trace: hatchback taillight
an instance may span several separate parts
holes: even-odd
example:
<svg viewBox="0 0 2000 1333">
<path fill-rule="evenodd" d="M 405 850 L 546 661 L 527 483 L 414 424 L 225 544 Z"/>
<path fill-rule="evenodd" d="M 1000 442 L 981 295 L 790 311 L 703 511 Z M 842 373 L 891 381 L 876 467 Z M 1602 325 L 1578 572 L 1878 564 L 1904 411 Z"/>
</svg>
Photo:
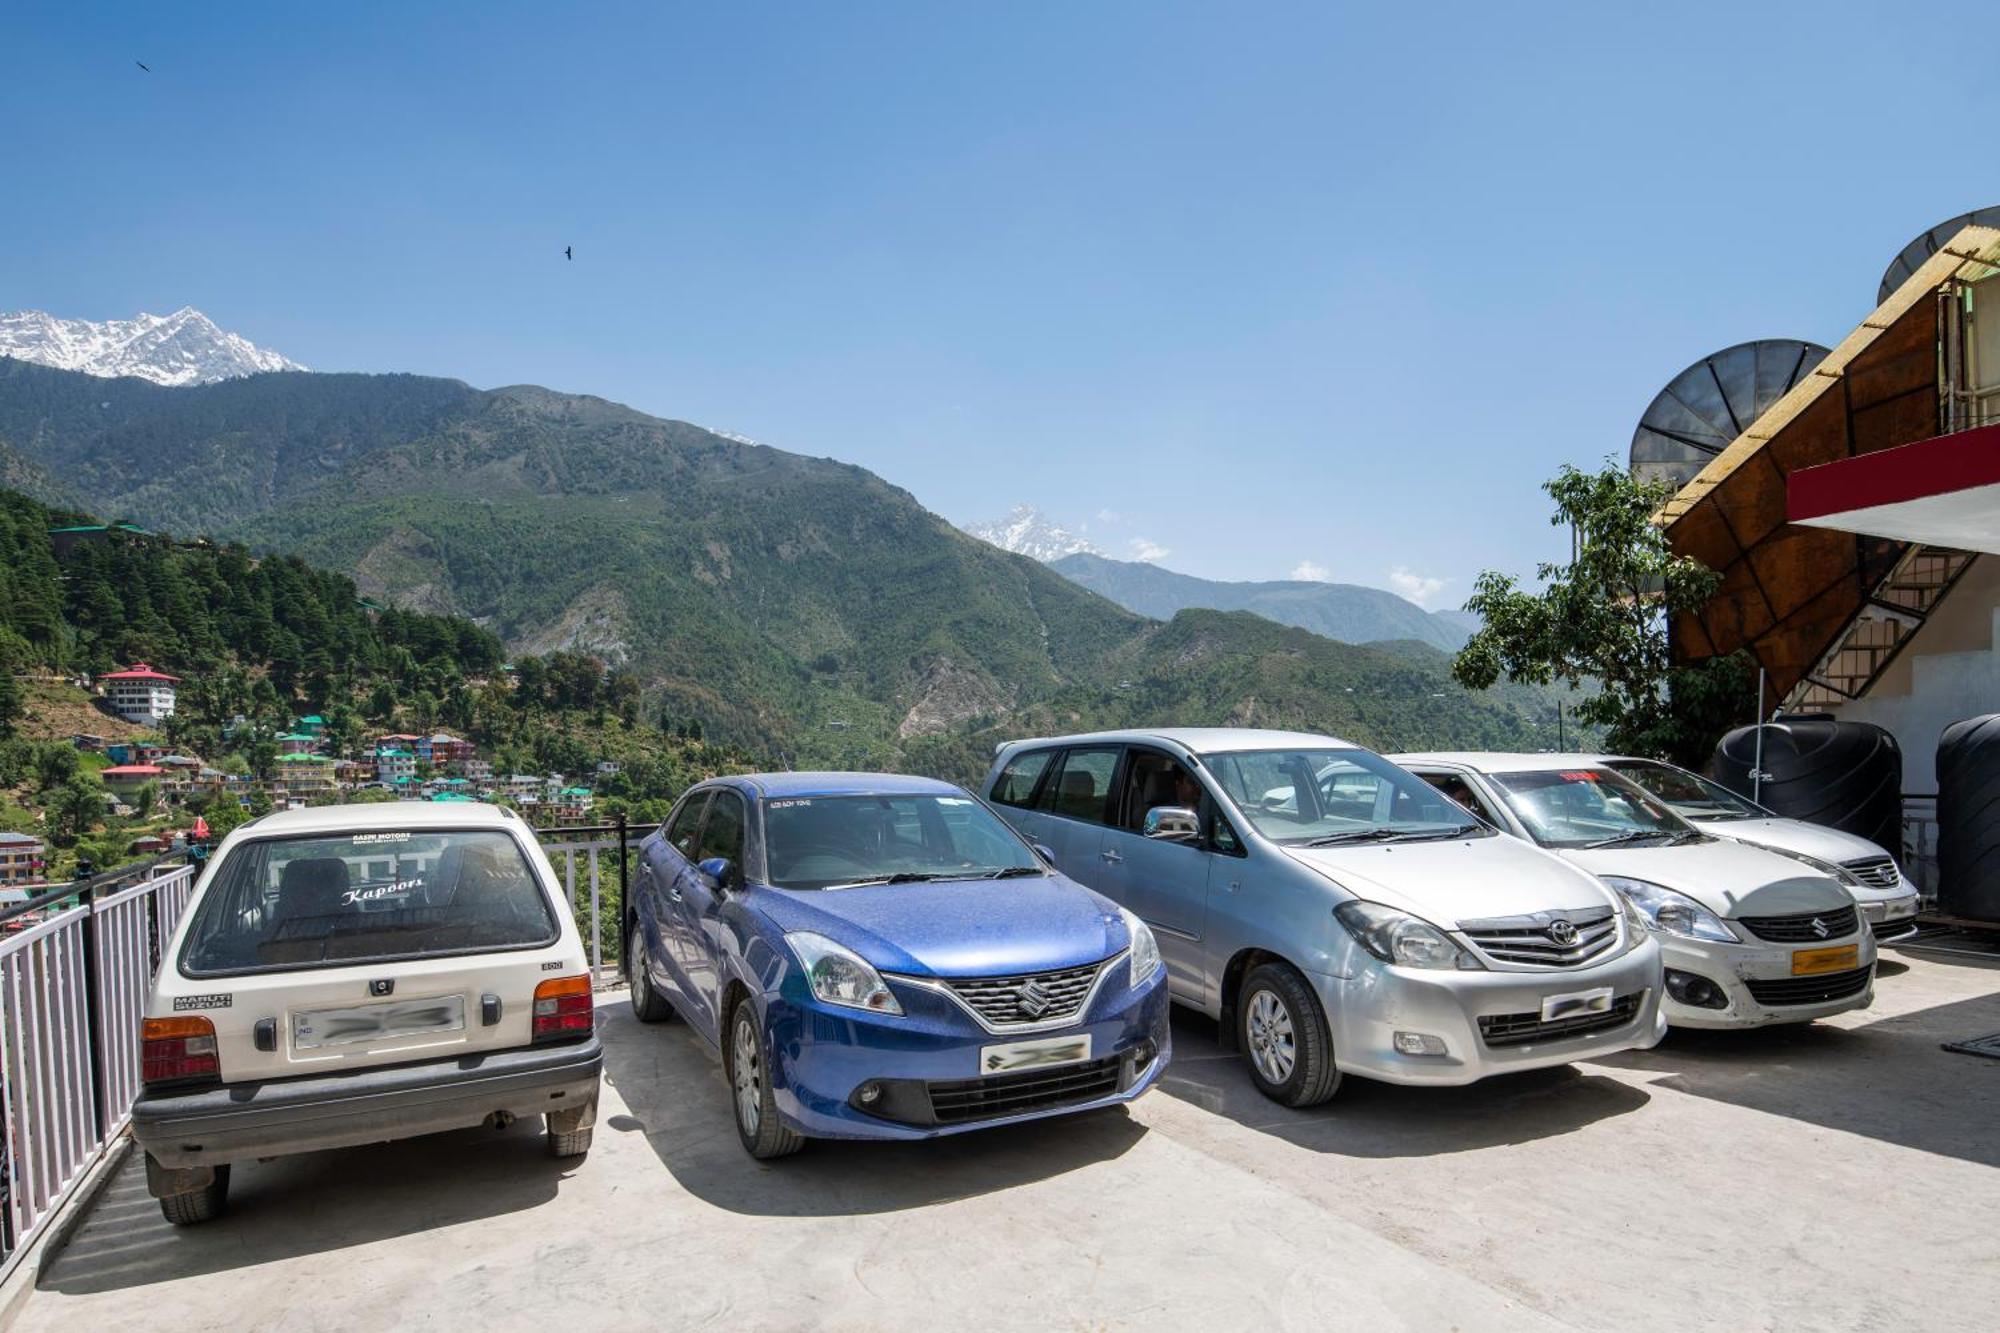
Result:
<svg viewBox="0 0 2000 1333">
<path fill-rule="evenodd" d="M 216 1038 L 212 1022 L 204 1017 L 144 1018 L 142 1025 L 142 1080 L 149 1085 L 219 1079 L 219 1068 Z"/>
<path fill-rule="evenodd" d="M 592 982 L 587 975 L 543 981 L 536 987 L 532 1009 L 532 1037 L 536 1041 L 554 1040 L 588 1034 L 593 1028 Z"/>
</svg>

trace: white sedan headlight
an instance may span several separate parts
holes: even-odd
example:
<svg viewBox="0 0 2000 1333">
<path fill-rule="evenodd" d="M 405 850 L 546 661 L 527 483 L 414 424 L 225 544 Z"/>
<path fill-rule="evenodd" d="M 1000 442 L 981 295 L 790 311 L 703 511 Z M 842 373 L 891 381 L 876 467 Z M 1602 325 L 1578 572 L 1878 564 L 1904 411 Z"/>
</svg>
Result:
<svg viewBox="0 0 2000 1333">
<path fill-rule="evenodd" d="M 1128 910 L 1121 908 L 1120 913 L 1129 931 L 1129 986 L 1136 988 L 1149 978 L 1162 963 L 1155 935 L 1140 918 Z"/>
<path fill-rule="evenodd" d="M 1619 893 L 1642 915 L 1650 929 L 1691 939 L 1735 943 L 1740 942 L 1738 937 L 1718 916 L 1689 896 L 1650 882 L 1618 876 L 1602 876 L 1604 882 Z"/>
<path fill-rule="evenodd" d="M 813 995 L 822 1002 L 886 1014 L 903 1014 L 901 1006 L 876 969 L 852 950 L 825 936 L 812 932 L 801 931 L 785 933 L 785 940 L 801 961 Z"/>
<path fill-rule="evenodd" d="M 1849 889 L 1864 887 L 1859 878 L 1843 866 L 1801 852 L 1770 846 L 1766 844 L 1756 844 L 1763 849 L 1805 864 L 1822 874 L 1837 881 Z"/>
</svg>

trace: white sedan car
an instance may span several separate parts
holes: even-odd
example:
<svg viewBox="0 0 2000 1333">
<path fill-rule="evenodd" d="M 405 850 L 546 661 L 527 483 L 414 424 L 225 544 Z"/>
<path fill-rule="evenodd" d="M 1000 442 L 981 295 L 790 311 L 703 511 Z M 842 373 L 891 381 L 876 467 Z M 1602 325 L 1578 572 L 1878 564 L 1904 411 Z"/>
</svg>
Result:
<svg viewBox="0 0 2000 1333">
<path fill-rule="evenodd" d="M 1920 895 L 1890 854 L 1873 842 L 1844 831 L 1781 816 L 1703 776 L 1662 761 L 1622 757 L 1597 757 L 1593 761 L 1609 766 L 1673 808 L 1681 816 L 1707 832 L 1789 855 L 1841 881 L 1858 903 L 1879 945 L 1915 935 Z"/>
<path fill-rule="evenodd" d="M 1701 831 L 1612 769 L 1576 754 L 1400 754 L 1389 757 L 1505 832 L 1533 841 L 1598 876 L 1646 916 L 1662 946 L 1669 1024 L 1720 1029 L 1806 1021 L 1871 1005 L 1876 946 L 1853 898 L 1839 881 L 1789 857 Z"/>
<path fill-rule="evenodd" d="M 394 802 L 276 813 L 234 830 L 217 850 L 166 950 L 141 1028 L 143 1089 L 131 1112 L 135 1137 L 146 1153 L 148 1183 L 168 1220 L 180 1225 L 212 1219 L 225 1205 L 231 1163 L 542 1116 L 552 1154 L 570 1158 L 588 1151 L 596 1113 L 602 1053 L 594 1028 L 591 978 L 576 927 L 545 854 L 519 818 L 490 804 Z"/>
</svg>

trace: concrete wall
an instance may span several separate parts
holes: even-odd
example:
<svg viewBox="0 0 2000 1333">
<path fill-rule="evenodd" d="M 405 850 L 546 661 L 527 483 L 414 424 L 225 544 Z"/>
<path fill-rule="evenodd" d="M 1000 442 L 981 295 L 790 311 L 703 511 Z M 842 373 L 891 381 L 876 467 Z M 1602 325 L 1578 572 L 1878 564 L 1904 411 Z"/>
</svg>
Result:
<svg viewBox="0 0 2000 1333">
<path fill-rule="evenodd" d="M 1905 757 L 1904 792 L 1916 794 L 1936 793 L 1935 750 L 1943 728 L 1967 717 L 2000 711 L 2000 557 L 1984 556 L 1974 563 L 1948 597 L 1865 697 L 1830 710 L 1841 719 L 1870 722 L 1888 729 L 1896 737 Z"/>
</svg>

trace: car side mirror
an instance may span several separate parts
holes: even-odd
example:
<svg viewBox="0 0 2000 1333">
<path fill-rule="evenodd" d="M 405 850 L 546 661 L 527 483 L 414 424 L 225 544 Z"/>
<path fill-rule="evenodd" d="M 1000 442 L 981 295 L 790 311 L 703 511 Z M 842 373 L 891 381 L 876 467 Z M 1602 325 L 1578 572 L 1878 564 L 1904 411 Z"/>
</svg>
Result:
<svg viewBox="0 0 2000 1333">
<path fill-rule="evenodd" d="M 1056 868 L 1056 858 L 1051 848 L 1039 843 L 1030 843 L 1031 849 L 1039 859 L 1052 869 Z"/>
<path fill-rule="evenodd" d="M 1147 810 L 1142 823 L 1142 835 L 1150 839 L 1175 842 L 1187 842 L 1197 840 L 1200 832 L 1199 817 L 1195 811 L 1186 807 L 1162 806 Z"/>
<path fill-rule="evenodd" d="M 697 867 L 697 872 L 708 887 L 719 892 L 734 887 L 736 873 L 734 864 L 730 859 L 723 857 L 711 857 L 700 862 Z"/>
</svg>

